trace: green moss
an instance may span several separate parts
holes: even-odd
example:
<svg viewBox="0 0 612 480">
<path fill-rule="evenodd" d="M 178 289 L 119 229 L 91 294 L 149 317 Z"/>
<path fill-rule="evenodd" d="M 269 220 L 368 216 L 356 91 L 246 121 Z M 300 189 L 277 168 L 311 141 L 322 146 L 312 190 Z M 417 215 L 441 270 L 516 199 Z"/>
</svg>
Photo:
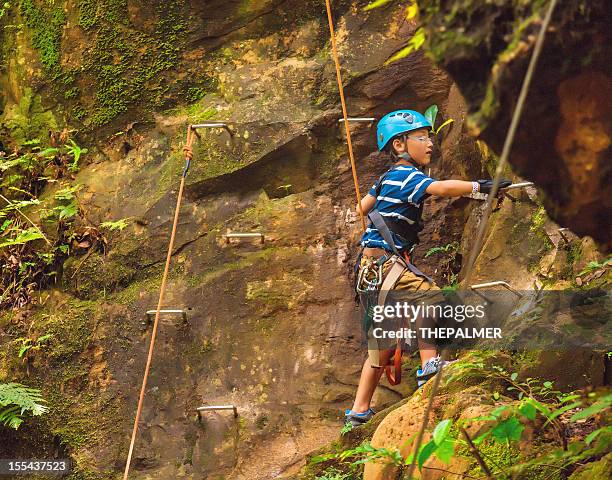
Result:
<svg viewBox="0 0 612 480">
<path fill-rule="evenodd" d="M 567 263 L 570 268 L 581 258 L 582 254 L 582 245 L 580 240 L 573 240 L 567 248 Z"/>
<path fill-rule="evenodd" d="M 39 51 L 42 63 L 47 69 L 51 69 L 59 64 L 60 56 L 60 47 L 62 32 L 66 21 L 66 17 L 63 8 L 62 3 L 56 0 L 52 0 L 44 2 L 37 2 L 34 0 L 21 0 L 20 6 L 22 14 L 26 24 L 32 33 L 32 45 Z"/>
<path fill-rule="evenodd" d="M 216 177 L 240 169 L 246 165 L 245 159 L 238 155 L 233 156 L 220 148 L 218 143 L 210 137 L 214 134 L 207 132 L 202 134 L 202 138 L 194 144 L 194 155 L 198 160 L 194 165 L 190 175 L 199 180 Z"/>
<path fill-rule="evenodd" d="M 609 453 L 600 460 L 595 462 L 589 463 L 581 467 L 569 477 L 569 480 L 587 480 L 611 478 L 612 476 L 612 453 Z"/>
<path fill-rule="evenodd" d="M 72 356 L 83 351 L 90 341 L 94 326 L 94 314 L 98 306 L 95 302 L 78 300 L 71 298 L 66 301 L 61 311 L 45 315 L 37 325 L 39 331 L 54 335 L 48 351 L 48 357 L 62 364 L 70 363 Z"/>
<path fill-rule="evenodd" d="M 2 121 L 5 126 L 9 129 L 11 136 L 18 145 L 22 145 L 26 141 L 37 138 L 42 139 L 47 137 L 49 130 L 58 130 L 58 123 L 55 117 L 51 111 L 45 110 L 42 104 L 40 96 L 33 94 L 32 89 L 26 87 L 23 95 L 18 104 L 8 108 L 4 114 Z"/>
<path fill-rule="evenodd" d="M 78 23 L 83 29 L 88 30 L 95 24 L 97 15 L 97 11 L 99 2 L 94 0 L 80 0 L 78 3 Z"/>
<path fill-rule="evenodd" d="M 72 258 L 68 259 L 64 265 L 64 280 L 76 295 L 82 298 L 96 298 L 107 293 L 111 293 L 119 288 L 125 287 L 134 278 L 137 273 L 136 269 L 129 266 L 129 262 L 122 258 L 115 259 L 96 253 L 86 259 Z"/>
<path fill-rule="evenodd" d="M 496 442 L 488 440 L 479 444 L 478 449 L 488 466 L 495 471 L 505 470 L 514 465 L 520 457 L 520 453 L 516 447 L 512 445 L 507 445 L 501 442 Z M 474 476 L 481 476 L 483 472 L 480 467 L 470 453 L 467 447 L 463 447 L 458 451 L 462 455 L 472 459 L 472 465 L 467 474 Z"/>
<path fill-rule="evenodd" d="M 546 223 L 548 218 L 545 210 L 543 206 L 539 206 L 536 210 L 532 215 L 531 220 L 530 232 L 542 241 L 545 251 L 548 251 L 555 247 L 554 245 L 548 236 L 546 232 L 544 227 Z"/>
<path fill-rule="evenodd" d="M 244 269 L 252 266 L 259 262 L 266 263 L 272 260 L 281 260 L 288 259 L 302 251 L 302 247 L 269 247 L 264 249 L 249 253 L 234 262 L 226 262 L 217 269 L 208 271 L 204 273 L 192 276 L 188 280 L 189 285 L 193 287 L 205 285 L 210 283 L 231 271 Z"/>
<path fill-rule="evenodd" d="M 133 109 L 146 115 L 154 109 L 167 107 L 172 98 L 183 98 L 188 102 L 197 101 L 214 87 L 206 76 L 190 77 L 189 82 L 165 79 L 165 73 L 179 66 L 181 49 L 185 46 L 187 26 L 187 6 L 184 0 L 158 1 L 143 5 L 143 9 L 154 11 L 156 21 L 152 32 L 141 31 L 130 27 L 126 0 L 78 0 L 78 24 L 84 31 L 91 48 L 85 48 L 83 61 L 77 70 L 71 71 L 61 66 L 61 40 L 66 18 L 61 1 L 21 0 L 20 11 L 31 34 L 33 47 L 40 53 L 41 61 L 47 72 L 46 81 L 67 101 L 66 110 L 73 119 L 83 121 L 85 125 L 94 128 L 106 125 Z"/>
</svg>

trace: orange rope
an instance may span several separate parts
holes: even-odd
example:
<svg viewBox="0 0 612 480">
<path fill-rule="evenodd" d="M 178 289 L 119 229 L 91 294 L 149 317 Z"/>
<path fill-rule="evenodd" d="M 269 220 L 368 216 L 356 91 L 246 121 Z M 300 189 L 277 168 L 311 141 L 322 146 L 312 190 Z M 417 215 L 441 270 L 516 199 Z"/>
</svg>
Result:
<svg viewBox="0 0 612 480">
<path fill-rule="evenodd" d="M 154 321 L 150 345 L 141 388 L 136 415 L 133 428 L 128 456 L 124 473 L 123 480 L 127 480 L 136 437 L 138 429 L 138 425 L 141 414 L 147 382 L 153 355 L 160 313 L 162 307 L 166 284 L 178 221 L 179 214 L 186 174 L 184 174 L 181 179 L 175 211 L 172 229 L 160 291 L 158 303 Z M 190 125 L 187 132 L 187 140 L 186 145 L 190 147 L 193 141 L 193 133 Z"/>
<path fill-rule="evenodd" d="M 360 214 L 363 231 L 365 231 L 366 227 L 365 219 L 361 204 L 361 196 L 358 181 L 356 167 L 353 152 L 349 125 L 343 87 L 341 76 L 340 67 L 336 46 L 336 42 L 332 17 L 330 2 L 329 0 L 325 0 L 326 4 L 327 14 L 330 32 L 332 50 L 341 102 L 347 141 L 349 156 L 350 159 L 358 208 Z"/>
</svg>

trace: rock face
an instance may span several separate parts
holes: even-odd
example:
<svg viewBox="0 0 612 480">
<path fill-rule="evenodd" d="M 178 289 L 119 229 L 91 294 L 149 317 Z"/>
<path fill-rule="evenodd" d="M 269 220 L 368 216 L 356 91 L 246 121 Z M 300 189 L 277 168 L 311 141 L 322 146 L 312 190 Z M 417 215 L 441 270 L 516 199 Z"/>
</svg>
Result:
<svg viewBox="0 0 612 480">
<path fill-rule="evenodd" d="M 78 474 L 107 480 L 123 469 L 151 332 L 143 313 L 156 305 L 183 158 L 181 152 L 188 122 L 228 120 L 233 133 L 203 130 L 187 180 L 165 306 L 187 310 L 187 324 L 174 317 L 162 317 L 132 468 L 134 478 L 274 478 L 299 465 L 307 452 L 334 438 L 340 427 L 340 415 L 353 396 L 363 353 L 350 279 L 360 228 L 351 214 L 355 201 L 344 138 L 338 126 L 338 93 L 328 45 L 328 30 L 322 2 L 108 2 L 25 1 L 13 6 L 2 22 L 25 24 L 22 29 L 3 29 L 3 57 L 10 63 L 0 76 L 3 144 L 11 148 L 65 127 L 80 129 L 74 138 L 89 149 L 73 182 L 83 185 L 78 197 L 90 224 L 129 217 L 129 227 L 109 236 L 109 252 L 75 256 L 64 262 L 61 283 L 42 295 L 40 306 L 2 318 L 1 329 L 14 337 L 49 333 L 58 340 L 23 364 L 17 357 L 14 343 L 2 344 L 1 377 L 42 387 L 54 413 L 42 419 L 38 430 L 2 431 L 2 454 L 8 457 L 33 447 L 54 454 L 55 445 L 74 460 Z M 334 8 L 349 111 L 351 116 L 377 116 L 403 106 L 422 110 L 437 102 L 443 115 L 460 104 L 447 76 L 420 52 L 388 67 L 382 64 L 413 34 L 416 24 L 405 21 L 401 5 L 363 13 L 365 2 L 339 2 Z M 365 190 L 387 168 L 386 161 L 375 153 L 374 131 L 364 124 L 352 128 L 361 186 Z M 431 212 L 441 212 L 430 226 L 420 251 L 459 237 L 465 208 L 439 202 Z M 444 140 L 440 176 L 456 171 L 463 149 L 475 149 L 458 120 L 452 134 L 462 149 Z M 381 388 L 375 399 L 378 405 L 394 403 L 413 389 L 411 384 Z M 220 411 L 195 420 L 196 406 L 228 403 L 238 406 L 238 421 Z M 265 243 L 225 242 L 220 236 L 228 231 L 264 232 Z M 474 155 L 471 168 L 480 171 L 480 155 Z M 42 194 L 53 195 L 52 184 Z"/>
<path fill-rule="evenodd" d="M 581 235 L 589 235 L 596 239 L 605 251 L 611 248 L 611 200 L 604 190 L 611 177 L 612 107 L 609 100 L 612 89 L 612 70 L 607 46 L 612 41 L 608 23 L 612 10 L 611 3 L 603 0 L 588 2 L 574 0 L 569 2 L 558 2 L 531 86 L 509 160 L 515 172 L 527 179 L 535 181 L 545 194 L 544 201 L 547 211 L 555 221 Z M 465 2 L 458 9 L 456 1 L 419 1 L 429 51 L 458 85 L 467 102 L 471 131 L 500 153 L 547 3 L 477 0 Z"/>
<path fill-rule="evenodd" d="M 167 2 L 26 0 L 12 4 L 1 25 L 24 24 L 23 28 L 1 28 L 3 69 L 0 75 L 2 144 L 13 147 L 66 127 L 78 129 L 75 138 L 90 150 L 73 182 L 84 186 L 78 195 L 89 225 L 129 217 L 129 227 L 109 236 L 109 252 L 71 256 L 55 289 L 41 292 L 40 304 L 26 311 L 0 317 L 0 329 L 12 339 L 0 348 L 0 380 L 13 379 L 41 387 L 53 411 L 31 430 L 1 431 L 0 453 L 9 458 L 29 448 L 72 456 L 79 478 L 108 479 L 123 471 L 150 335 L 143 313 L 156 305 L 183 159 L 181 152 L 188 123 L 227 120 L 233 133 L 208 129 L 197 141 L 182 208 L 165 306 L 186 309 L 187 321 L 163 316 L 132 467 L 134 478 L 198 478 L 267 479 L 289 474 L 299 467 L 307 452 L 337 436 L 342 411 L 352 399 L 363 357 L 350 277 L 361 227 L 351 214 L 356 201 L 343 136 L 337 125 L 340 111 L 322 1 L 173 1 Z M 364 13 L 366 1 L 333 3 L 350 116 L 379 116 L 401 106 L 422 110 L 436 102 L 443 118 L 456 121 L 439 136 L 433 177 L 477 178 L 491 167 L 490 156 L 466 134 L 464 101 L 449 77 L 420 51 L 387 66 L 383 63 L 413 35 L 417 24 L 405 20 L 404 6 L 392 5 Z M 502 204 L 489 233 L 485 262 L 479 263 L 475 278 L 484 280 L 503 269 L 526 286 L 539 277 L 524 265 L 550 250 L 535 201 L 527 195 Z M 473 201 L 430 200 L 426 210 L 427 225 L 415 258 L 441 285 L 456 278 L 480 209 Z M 351 126 L 362 192 L 387 168 L 386 159 L 377 154 L 372 127 Z M 580 273 L 579 255 L 568 246 L 549 262 L 546 275 L 555 279 Z M 15 338 L 53 333 L 49 348 L 33 355 L 27 367 L 18 359 Z M 413 381 L 395 388 L 382 386 L 374 399 L 377 406 L 392 404 L 413 391 Z M 196 406 L 231 403 L 238 407 L 239 420 L 215 412 L 196 422 Z M 221 236 L 228 231 L 264 232 L 265 243 L 225 242 Z M 461 248 L 443 262 L 427 250 L 455 242 Z M 42 195 L 53 195 L 55 185 L 49 185 Z M 515 231 L 511 218 L 522 217 Z"/>
</svg>

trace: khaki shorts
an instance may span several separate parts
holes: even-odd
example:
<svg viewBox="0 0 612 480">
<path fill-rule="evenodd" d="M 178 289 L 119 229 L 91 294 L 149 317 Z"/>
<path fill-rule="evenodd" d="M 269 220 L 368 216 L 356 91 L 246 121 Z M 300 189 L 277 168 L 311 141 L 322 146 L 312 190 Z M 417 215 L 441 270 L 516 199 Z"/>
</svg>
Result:
<svg viewBox="0 0 612 480">
<path fill-rule="evenodd" d="M 411 293 L 409 296 L 410 301 L 421 301 L 426 304 L 433 304 L 442 302 L 445 300 L 440 288 L 433 282 L 429 282 L 426 278 L 420 276 L 407 269 L 402 275 L 395 284 L 392 291 L 403 292 L 419 292 L 415 295 Z M 373 334 L 373 325 L 366 333 L 368 342 L 368 353 L 372 367 L 380 367 L 380 357 L 382 352 L 389 349 L 389 339 L 381 343 Z M 360 269 L 366 265 L 376 262 L 377 258 L 363 256 L 360 263 Z M 383 265 L 383 279 L 392 266 L 392 262 L 386 261 Z M 406 339 L 397 343 L 403 349 L 412 345 L 409 339 Z"/>
</svg>

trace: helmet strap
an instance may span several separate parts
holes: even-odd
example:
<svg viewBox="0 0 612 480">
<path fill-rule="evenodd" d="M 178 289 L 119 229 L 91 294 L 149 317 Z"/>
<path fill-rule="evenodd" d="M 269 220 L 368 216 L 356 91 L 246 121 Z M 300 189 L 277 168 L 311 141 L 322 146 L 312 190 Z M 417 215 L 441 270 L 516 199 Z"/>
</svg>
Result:
<svg viewBox="0 0 612 480">
<path fill-rule="evenodd" d="M 391 148 L 391 154 L 395 162 L 399 161 L 401 159 L 405 160 L 410 163 L 414 165 L 415 167 L 420 168 L 418 164 L 414 161 L 410 155 L 406 149 L 406 151 L 398 154 Z M 401 138 L 405 145 L 407 150 L 407 136 L 407 135 L 403 134 Z"/>
</svg>

